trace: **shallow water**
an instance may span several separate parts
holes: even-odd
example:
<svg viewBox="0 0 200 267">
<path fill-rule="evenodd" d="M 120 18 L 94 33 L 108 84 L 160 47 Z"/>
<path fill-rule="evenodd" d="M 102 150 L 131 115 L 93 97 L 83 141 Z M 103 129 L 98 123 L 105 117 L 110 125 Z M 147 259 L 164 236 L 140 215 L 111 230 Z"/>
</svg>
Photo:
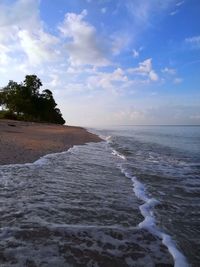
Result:
<svg viewBox="0 0 200 267">
<path fill-rule="evenodd" d="M 110 135 L 110 145 L 126 159 L 122 165 L 123 168 L 130 177 L 134 177 L 141 182 L 146 191 L 147 200 L 143 199 L 147 206 L 153 213 L 153 228 L 147 224 L 143 224 L 144 227 L 148 228 L 158 234 L 158 230 L 171 236 L 175 243 L 176 248 L 186 256 L 186 261 L 193 266 L 200 266 L 200 258 L 199 254 L 200 240 L 200 233 L 199 229 L 200 223 L 200 133 L 200 127 L 179 127 L 162 126 L 160 127 L 140 126 L 128 127 L 120 127 L 102 131 L 100 132 L 106 136 Z M 158 201 L 152 205 L 147 203 L 151 199 Z M 180 256 L 175 253 L 175 260 Z"/>
<path fill-rule="evenodd" d="M 125 176 L 120 167 L 124 159 L 115 154 L 113 148 L 106 142 L 73 147 L 67 152 L 49 155 L 44 157 L 33 164 L 0 166 L 0 260 L 0 267 L 20 266 L 100 266 L 104 267 L 121 266 L 172 266 L 173 260 L 166 247 L 157 236 L 152 234 L 147 230 L 139 227 L 140 222 L 144 220 L 138 207 L 144 202 L 133 193 L 133 181 Z"/>
<path fill-rule="evenodd" d="M 0 267 L 16 266 L 20 267 L 27 266 L 116 266 L 174 266 L 179 267 L 190 266 L 199 267 L 200 260 L 198 251 L 200 236 L 199 228 L 200 222 L 199 210 L 200 200 L 199 188 L 200 182 L 200 127 L 121 127 L 108 130 L 98 130 L 97 132 L 105 137 L 105 142 L 88 144 L 83 146 L 76 146 L 69 151 L 45 156 L 33 164 L 0 166 Z"/>
</svg>

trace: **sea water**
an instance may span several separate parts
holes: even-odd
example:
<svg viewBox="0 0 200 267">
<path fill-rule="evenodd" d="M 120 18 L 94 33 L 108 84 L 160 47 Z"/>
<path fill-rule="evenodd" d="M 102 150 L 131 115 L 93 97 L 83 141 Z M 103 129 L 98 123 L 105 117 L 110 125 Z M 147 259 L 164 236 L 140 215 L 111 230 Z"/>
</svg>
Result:
<svg viewBox="0 0 200 267">
<path fill-rule="evenodd" d="M 200 127 L 163 127 L 128 126 L 105 129 L 91 130 L 102 136 L 105 141 L 76 146 L 65 152 L 48 155 L 31 164 L 0 165 L 0 266 L 100 266 L 104 267 L 143 266 L 174 266 L 179 267 L 190 266 L 199 267 L 200 259 L 198 251 L 200 244 L 200 234 L 199 230 L 200 220 L 199 212 L 200 202 L 199 186 L 200 182 Z"/>
</svg>

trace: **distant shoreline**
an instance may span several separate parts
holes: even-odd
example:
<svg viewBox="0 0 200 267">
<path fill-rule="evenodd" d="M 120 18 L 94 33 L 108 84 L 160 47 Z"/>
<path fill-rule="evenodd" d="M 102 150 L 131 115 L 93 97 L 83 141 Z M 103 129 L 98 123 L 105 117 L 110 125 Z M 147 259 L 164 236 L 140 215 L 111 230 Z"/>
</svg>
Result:
<svg viewBox="0 0 200 267">
<path fill-rule="evenodd" d="M 35 161 L 41 157 L 47 154 L 65 151 L 71 147 L 75 145 L 80 145 L 84 144 L 88 142 L 98 142 L 102 141 L 101 138 L 94 134 L 90 133 L 85 129 L 81 127 L 67 126 L 59 125 L 55 124 L 41 123 L 27 122 L 23 121 L 7 120 L 0 120 L 0 165 L 12 164 L 27 163 L 31 163 Z"/>
</svg>

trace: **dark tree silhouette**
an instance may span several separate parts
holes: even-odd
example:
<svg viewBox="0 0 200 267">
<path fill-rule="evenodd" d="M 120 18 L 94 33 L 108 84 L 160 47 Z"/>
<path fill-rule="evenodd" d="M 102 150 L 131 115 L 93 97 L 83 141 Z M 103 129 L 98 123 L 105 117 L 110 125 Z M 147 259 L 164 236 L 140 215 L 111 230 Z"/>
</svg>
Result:
<svg viewBox="0 0 200 267">
<path fill-rule="evenodd" d="M 12 118 L 16 116 L 17 120 L 18 119 L 37 121 L 51 122 L 53 123 L 64 124 L 65 122 L 59 109 L 55 107 L 57 106 L 53 96 L 52 92 L 48 89 L 43 90 L 41 94 L 39 91 L 42 84 L 41 80 L 35 75 L 26 75 L 24 82 L 19 84 L 13 81 L 9 81 L 8 85 L 0 90 L 0 106 L 6 109 L 7 114 L 12 117 Z"/>
</svg>

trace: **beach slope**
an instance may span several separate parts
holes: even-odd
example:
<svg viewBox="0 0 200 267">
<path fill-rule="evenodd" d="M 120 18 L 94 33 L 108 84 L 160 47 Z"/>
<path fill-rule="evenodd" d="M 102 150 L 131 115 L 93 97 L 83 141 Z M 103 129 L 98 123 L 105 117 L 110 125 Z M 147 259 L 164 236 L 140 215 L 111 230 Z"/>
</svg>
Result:
<svg viewBox="0 0 200 267">
<path fill-rule="evenodd" d="M 52 153 L 65 151 L 74 145 L 79 145 L 84 144 L 88 142 L 98 142 L 102 140 L 98 136 L 88 132 L 86 129 L 80 127 L 66 126 L 54 124 L 28 122 L 20 121 L 4 120 L 0 120 L 0 165 L 8 164 L 27 163 L 33 162 L 43 156 Z"/>
</svg>

